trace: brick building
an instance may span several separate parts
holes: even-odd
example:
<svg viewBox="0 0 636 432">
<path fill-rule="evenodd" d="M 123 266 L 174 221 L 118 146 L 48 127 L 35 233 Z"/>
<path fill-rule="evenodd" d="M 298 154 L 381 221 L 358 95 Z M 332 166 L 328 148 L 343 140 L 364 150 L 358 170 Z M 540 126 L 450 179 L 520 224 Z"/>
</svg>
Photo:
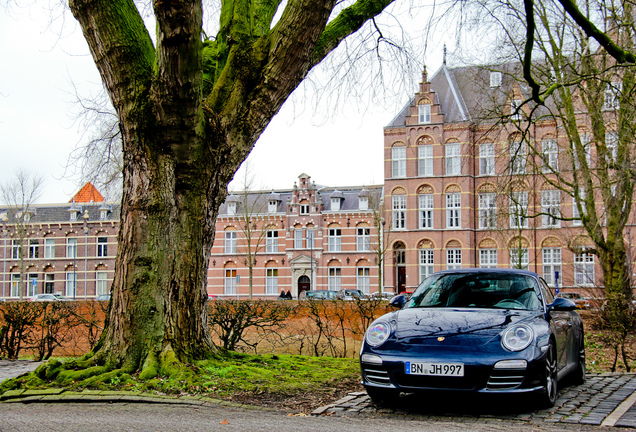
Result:
<svg viewBox="0 0 636 432">
<path fill-rule="evenodd" d="M 252 295 L 259 297 L 276 297 L 283 291 L 290 291 L 293 297 L 306 290 L 357 288 L 367 293 L 377 291 L 378 281 L 377 223 L 374 222 L 379 210 L 375 205 L 381 197 L 382 186 L 332 188 L 316 185 L 307 174 L 301 174 L 292 189 L 234 195 L 230 195 L 220 209 L 216 224 L 216 235 L 208 271 L 208 293 L 245 298 L 249 293 L 249 256 L 253 263 Z"/>
<path fill-rule="evenodd" d="M 521 76 L 517 65 L 504 65 L 498 71 L 475 67 L 448 68 L 445 64 L 429 80 L 425 69 L 418 90 L 405 107 L 384 130 L 385 179 L 384 186 L 386 212 L 391 214 L 391 229 L 387 241 L 391 252 L 385 266 L 385 285 L 387 290 L 412 291 L 424 277 L 435 271 L 456 268 L 483 267 L 525 268 L 542 275 L 551 286 L 594 295 L 594 287 L 602 285 L 602 272 L 595 256 L 585 250 L 593 245 L 581 227 L 575 199 L 549 184 L 553 174 L 545 174 L 546 163 L 557 168 L 564 178 L 572 179 L 572 161 L 562 149 L 568 147 L 567 139 L 558 129 L 555 121 L 546 115 L 550 107 L 539 107 L 532 115 L 543 120 L 534 122 L 526 128 L 526 135 L 520 138 L 519 126 L 527 112 L 516 108 L 529 97 L 529 90 L 513 76 Z M 531 153 L 528 148 L 541 149 L 545 160 Z M 594 146 L 588 146 L 591 158 L 596 157 Z"/>
<path fill-rule="evenodd" d="M 58 293 L 74 299 L 94 298 L 100 294 L 108 294 L 114 274 L 114 265 L 117 248 L 117 234 L 119 222 L 119 204 L 107 203 L 92 184 L 88 183 L 66 204 L 50 204 L 29 206 L 25 209 L 7 206 L 0 208 L 3 238 L 1 243 L 3 252 L 2 285 L 2 298 L 12 299 L 27 298 L 40 293 Z"/>
</svg>

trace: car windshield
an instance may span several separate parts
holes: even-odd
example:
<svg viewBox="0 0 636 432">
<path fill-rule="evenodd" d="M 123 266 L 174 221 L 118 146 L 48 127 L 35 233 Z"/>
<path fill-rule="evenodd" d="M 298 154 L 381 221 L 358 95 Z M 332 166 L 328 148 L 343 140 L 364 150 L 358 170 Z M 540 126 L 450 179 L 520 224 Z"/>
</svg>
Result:
<svg viewBox="0 0 636 432">
<path fill-rule="evenodd" d="M 540 300 L 537 294 L 535 282 L 531 276 L 510 273 L 484 272 L 477 273 L 457 273 L 433 275 L 424 280 L 406 304 L 406 307 L 442 307 L 465 308 L 490 308 L 536 310 L 540 308 Z"/>
</svg>

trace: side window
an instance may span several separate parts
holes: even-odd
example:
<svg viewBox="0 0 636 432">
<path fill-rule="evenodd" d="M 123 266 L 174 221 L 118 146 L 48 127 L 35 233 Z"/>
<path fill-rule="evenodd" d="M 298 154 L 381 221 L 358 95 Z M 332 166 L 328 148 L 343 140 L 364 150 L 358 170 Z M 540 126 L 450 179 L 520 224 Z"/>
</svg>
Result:
<svg viewBox="0 0 636 432">
<path fill-rule="evenodd" d="M 541 278 L 540 281 L 540 288 L 542 293 L 542 297 L 544 298 L 546 302 L 545 307 L 550 304 L 554 302 L 554 296 L 551 290 L 548 286 L 546 282 Z"/>
</svg>

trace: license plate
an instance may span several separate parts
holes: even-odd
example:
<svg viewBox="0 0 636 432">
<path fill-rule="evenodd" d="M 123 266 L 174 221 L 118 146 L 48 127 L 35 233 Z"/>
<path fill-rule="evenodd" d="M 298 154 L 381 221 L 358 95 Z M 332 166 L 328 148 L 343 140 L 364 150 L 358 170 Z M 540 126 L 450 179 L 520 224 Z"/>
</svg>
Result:
<svg viewBox="0 0 636 432">
<path fill-rule="evenodd" d="M 421 362 L 405 362 L 405 373 L 412 375 L 446 376 L 464 377 L 464 363 L 443 363 Z"/>
</svg>

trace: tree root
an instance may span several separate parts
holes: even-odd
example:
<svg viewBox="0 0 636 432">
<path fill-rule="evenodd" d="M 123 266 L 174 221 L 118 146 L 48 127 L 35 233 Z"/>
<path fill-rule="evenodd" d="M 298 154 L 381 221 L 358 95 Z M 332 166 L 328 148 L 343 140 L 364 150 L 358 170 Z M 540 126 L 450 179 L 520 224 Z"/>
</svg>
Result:
<svg viewBox="0 0 636 432">
<path fill-rule="evenodd" d="M 33 373 L 4 382 L 0 388 L 0 395 L 6 391 L 24 388 L 31 389 L 49 388 L 53 387 L 71 389 L 106 389 L 135 388 L 143 390 L 161 389 L 170 393 L 179 393 L 191 387 L 197 378 L 196 366 L 179 361 L 174 351 L 168 345 L 160 354 L 151 353 L 147 355 L 140 368 L 136 367 L 130 363 L 117 364 L 112 362 L 105 362 L 103 356 L 90 353 L 83 357 L 68 361 L 52 360 L 39 366 Z"/>
</svg>

